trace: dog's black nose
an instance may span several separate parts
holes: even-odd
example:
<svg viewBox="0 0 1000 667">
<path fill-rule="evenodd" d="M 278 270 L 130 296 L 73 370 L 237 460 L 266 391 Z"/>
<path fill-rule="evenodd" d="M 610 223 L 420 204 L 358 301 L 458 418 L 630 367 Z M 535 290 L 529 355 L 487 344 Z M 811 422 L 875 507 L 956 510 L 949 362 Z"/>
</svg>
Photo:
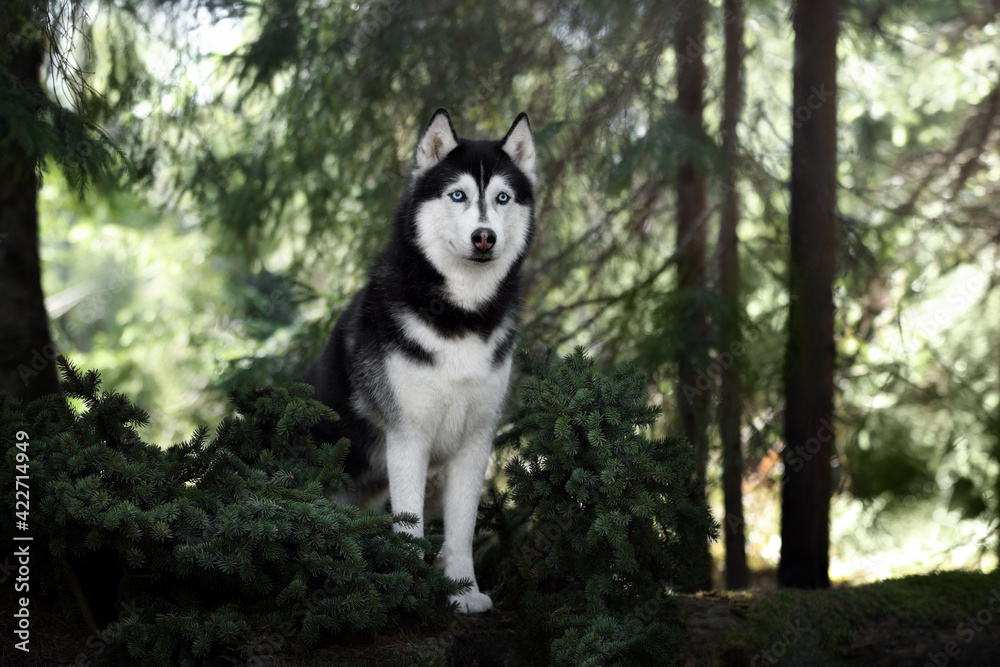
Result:
<svg viewBox="0 0 1000 667">
<path fill-rule="evenodd" d="M 477 228 L 472 234 L 472 241 L 474 246 L 479 250 L 484 252 L 489 250 L 496 244 L 496 235 L 492 230 L 485 228 Z"/>
</svg>

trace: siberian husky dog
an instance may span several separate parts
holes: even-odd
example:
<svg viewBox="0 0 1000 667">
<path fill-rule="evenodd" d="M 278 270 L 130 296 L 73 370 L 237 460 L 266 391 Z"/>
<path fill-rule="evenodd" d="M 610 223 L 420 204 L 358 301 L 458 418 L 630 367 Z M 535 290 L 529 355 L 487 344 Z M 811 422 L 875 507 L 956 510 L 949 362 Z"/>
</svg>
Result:
<svg viewBox="0 0 1000 667">
<path fill-rule="evenodd" d="M 522 112 L 500 141 L 459 139 L 446 109 L 438 109 L 418 142 L 410 186 L 396 209 L 390 240 L 374 261 L 367 285 L 357 293 L 339 319 L 323 352 L 300 380 L 316 388 L 316 398 L 339 413 L 340 421 L 318 425 L 313 435 L 333 443 L 344 435 L 352 441 L 344 468 L 356 485 L 350 501 L 358 502 L 388 487 L 393 513 L 407 512 L 422 518 L 415 526 L 396 528 L 422 537 L 425 484 L 429 466 L 442 466 L 445 476 L 443 504 L 445 538 L 442 550 L 445 574 L 452 579 L 472 579 L 472 589 L 454 598 L 461 612 L 483 612 L 493 607 L 490 597 L 480 591 L 474 575 L 472 547 L 478 503 L 494 435 L 507 392 L 520 307 L 519 270 L 534 236 L 535 146 L 528 118 Z"/>
</svg>

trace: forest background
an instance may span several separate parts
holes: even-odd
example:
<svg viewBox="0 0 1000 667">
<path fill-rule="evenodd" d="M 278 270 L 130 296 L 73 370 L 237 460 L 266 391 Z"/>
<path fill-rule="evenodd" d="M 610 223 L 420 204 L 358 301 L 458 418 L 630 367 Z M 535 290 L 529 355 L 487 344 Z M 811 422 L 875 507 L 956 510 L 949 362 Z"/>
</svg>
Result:
<svg viewBox="0 0 1000 667">
<path fill-rule="evenodd" d="M 107 386 L 127 394 L 152 414 L 146 440 L 164 443 L 185 440 L 198 423 L 213 426 L 222 419 L 227 388 L 292 379 L 319 350 L 339 312 L 364 281 L 369 260 L 387 237 L 393 208 L 407 186 L 415 139 L 435 107 L 448 106 L 463 137 L 499 137 L 521 109 L 532 119 L 539 156 L 538 235 L 528 264 L 523 345 L 533 349 L 585 347 L 605 368 L 635 359 L 647 376 L 649 401 L 664 408 L 658 434 L 685 432 L 683 410 L 699 397 L 705 486 L 716 517 L 722 523 L 721 371 L 737 368 L 747 565 L 766 582 L 781 556 L 781 488 L 789 298 L 791 144 L 795 124 L 811 122 L 812 109 L 792 105 L 793 39 L 788 3 L 747 2 L 742 15 L 740 110 L 735 133 L 724 132 L 726 31 L 737 22 L 728 4 L 573 2 L 267 2 L 125 2 L 53 3 L 65 60 L 46 62 L 42 80 L 59 104 L 82 110 L 93 122 L 49 160 L 38 199 L 43 288 L 53 341 L 81 367 L 99 369 Z M 939 569 L 996 567 L 1000 526 L 1000 271 L 1000 80 L 997 6 L 969 1 L 896 2 L 856 0 L 840 6 L 836 98 L 836 169 L 832 487 L 829 577 L 857 582 Z M 722 295 L 720 213 L 732 192 L 738 193 L 738 302 L 734 308 Z M 703 247 L 678 234 L 678 174 L 688 167 L 703 184 L 706 200 L 695 220 Z M 677 73 L 696 61 L 704 64 L 703 105 L 693 118 L 678 92 Z M 694 6 L 703 10 L 704 37 L 675 44 Z M 700 277 L 686 285 L 679 274 L 700 253 Z M 694 382 L 679 381 L 678 359 L 693 361 Z M 723 332 L 738 321 L 738 348 Z M 712 545 L 721 572 L 724 541 Z M 106 155 L 106 169 L 88 169 Z"/>
</svg>

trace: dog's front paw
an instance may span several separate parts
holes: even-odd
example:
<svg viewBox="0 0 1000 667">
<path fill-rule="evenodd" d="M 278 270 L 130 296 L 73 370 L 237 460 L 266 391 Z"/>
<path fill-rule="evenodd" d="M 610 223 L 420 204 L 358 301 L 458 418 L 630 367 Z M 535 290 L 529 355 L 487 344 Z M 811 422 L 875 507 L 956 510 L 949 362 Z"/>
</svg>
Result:
<svg viewBox="0 0 1000 667">
<path fill-rule="evenodd" d="M 491 598 L 487 595 L 477 591 L 470 591 L 463 594 L 449 597 L 449 602 L 458 602 L 458 613 L 478 613 L 487 611 L 493 608 L 493 604 Z"/>
</svg>

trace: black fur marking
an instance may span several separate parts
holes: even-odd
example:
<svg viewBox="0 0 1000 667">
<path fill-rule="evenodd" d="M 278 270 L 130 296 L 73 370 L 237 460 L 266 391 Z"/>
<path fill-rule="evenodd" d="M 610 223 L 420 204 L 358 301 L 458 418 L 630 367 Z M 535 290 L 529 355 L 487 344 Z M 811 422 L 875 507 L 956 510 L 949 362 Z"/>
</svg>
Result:
<svg viewBox="0 0 1000 667">
<path fill-rule="evenodd" d="M 511 326 L 502 337 L 492 355 L 492 364 L 494 368 L 501 366 L 512 350 L 517 332 L 517 327 Z"/>
<path fill-rule="evenodd" d="M 406 357 L 415 362 L 423 364 L 430 365 L 434 363 L 434 358 L 433 353 L 425 349 L 418 343 L 406 335 L 405 332 L 400 332 L 399 340 L 397 342 L 397 347 Z"/>
<path fill-rule="evenodd" d="M 492 298 L 476 310 L 468 311 L 451 303 L 445 291 L 445 279 L 423 255 L 416 242 L 416 212 L 419 204 L 441 196 L 460 174 L 480 175 L 480 189 L 493 177 L 501 175 L 509 182 L 513 200 L 534 210 L 533 184 L 502 148 L 503 141 L 458 139 L 458 146 L 441 161 L 417 177 L 396 208 L 390 240 L 372 263 L 368 284 L 356 294 L 339 319 L 322 354 L 299 380 L 315 386 L 315 398 L 338 412 L 340 420 L 334 423 L 324 422 L 313 428 L 313 438 L 331 443 L 348 436 L 351 442 L 344 469 L 354 480 L 364 480 L 364 473 L 371 468 L 371 455 L 385 427 L 393 422 L 397 409 L 385 372 L 384 360 L 395 351 L 418 363 L 434 364 L 434 356 L 406 334 L 397 317 L 410 312 L 442 337 L 455 338 L 475 333 L 485 341 L 513 316 L 515 324 L 520 312 L 520 267 L 534 235 L 534 216 L 531 212 L 524 251 L 501 281 Z M 501 365 L 513 346 L 517 326 L 508 324 L 491 358 L 495 367 Z"/>
<path fill-rule="evenodd" d="M 312 428 L 312 436 L 315 442 L 323 441 L 334 443 L 346 436 L 351 442 L 344 464 L 344 471 L 356 481 L 370 466 L 370 446 L 378 435 L 370 422 L 357 413 L 351 399 L 351 386 L 346 380 L 351 374 L 350 361 L 353 355 L 346 348 L 345 330 L 349 327 L 340 325 L 352 323 L 357 319 L 367 290 L 363 288 L 340 317 L 328 342 L 321 355 L 298 381 L 313 385 L 316 390 L 314 398 L 335 410 L 339 416 L 338 422 L 321 422 Z"/>
</svg>

